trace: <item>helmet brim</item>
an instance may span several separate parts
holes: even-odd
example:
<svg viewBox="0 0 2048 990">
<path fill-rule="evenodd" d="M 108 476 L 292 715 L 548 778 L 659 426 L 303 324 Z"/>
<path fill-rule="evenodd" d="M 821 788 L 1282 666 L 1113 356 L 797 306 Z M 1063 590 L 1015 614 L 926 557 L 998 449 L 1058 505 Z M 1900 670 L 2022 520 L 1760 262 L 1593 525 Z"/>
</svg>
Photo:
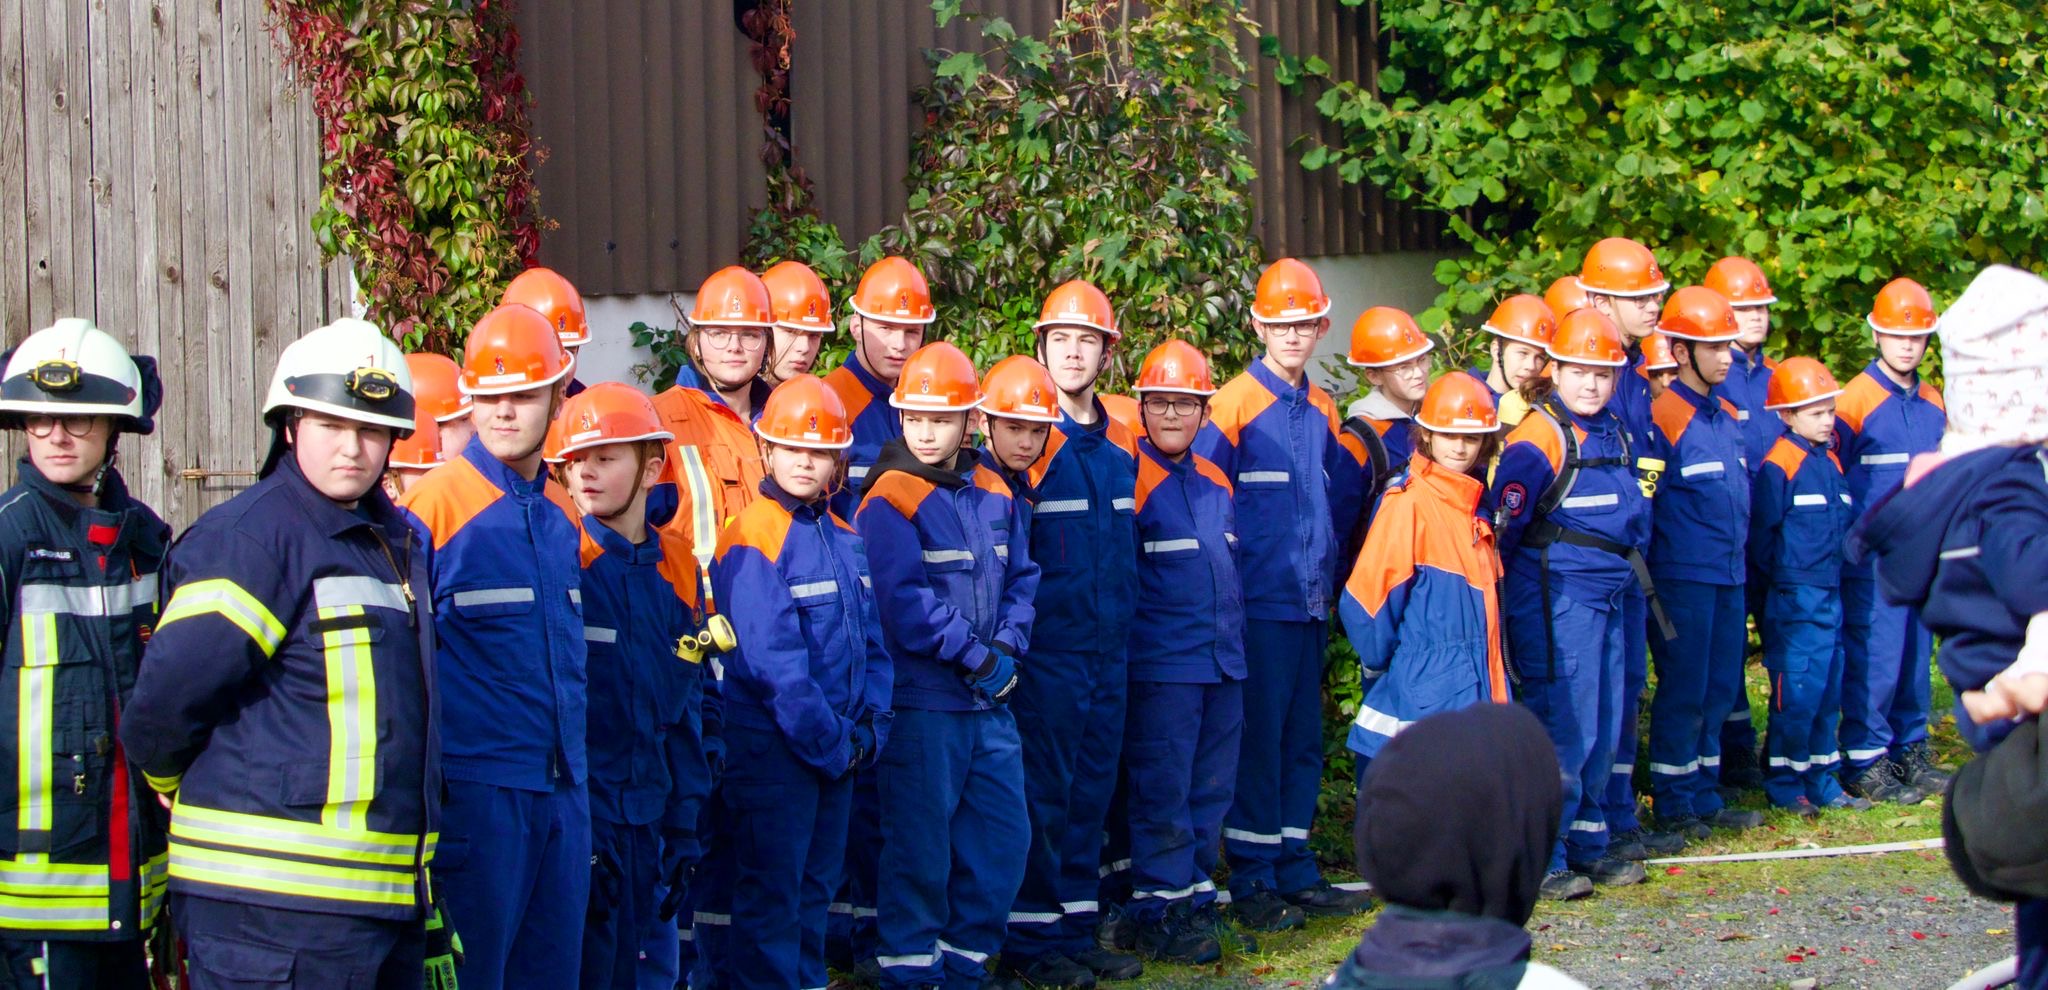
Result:
<svg viewBox="0 0 2048 990">
<path fill-rule="evenodd" d="M 1118 330 L 1092 321 L 1070 317 L 1064 317 L 1047 320 L 1039 320 L 1033 324 L 1034 333 L 1042 333 L 1053 328 L 1062 326 L 1090 330 L 1103 334 L 1111 341 L 1119 340 L 1123 334 Z"/>
<path fill-rule="evenodd" d="M 764 431 L 757 421 L 752 430 L 761 440 L 778 445 L 805 449 L 839 451 L 850 448 L 853 442 L 850 437 L 844 441 L 804 440 L 789 439 L 772 435 Z"/>
<path fill-rule="evenodd" d="M 979 397 L 967 404 L 954 404 L 950 403 L 938 404 L 917 403 L 907 404 L 892 393 L 888 404 L 893 408 L 904 411 L 925 412 L 961 412 L 970 411 L 979 407 L 985 399 Z"/>
<path fill-rule="evenodd" d="M 1604 295 L 1628 298 L 1648 296 L 1668 292 L 1670 288 L 1669 281 L 1662 281 L 1651 287 L 1633 290 L 1619 290 L 1600 288 L 1587 284 L 1582 277 L 1574 276 L 1574 281 L 1583 291 Z"/>
<path fill-rule="evenodd" d="M 1867 316 L 1866 323 L 1874 332 L 1891 336 L 1912 337 L 1923 337 L 1933 335 L 1937 330 L 1939 323 L 1938 317 L 1935 324 L 1925 328 L 1907 328 L 1903 329 L 1887 327 L 1878 323 L 1873 317 Z"/>
<path fill-rule="evenodd" d="M 1800 400 L 1796 402 L 1773 404 L 1766 404 L 1764 408 L 1768 411 L 1779 411 L 1799 408 L 1837 397 L 1843 393 L 1843 389 L 1838 388 L 1832 391 Z"/>
<path fill-rule="evenodd" d="M 664 430 L 657 430 L 636 436 L 628 437 L 607 437 L 566 444 L 555 452 L 551 460 L 557 461 L 566 460 L 569 455 L 602 446 L 633 443 L 657 440 L 665 443 L 675 440 L 674 433 Z"/>
<path fill-rule="evenodd" d="M 573 354 L 561 370 L 542 381 L 503 385 L 481 385 L 473 387 L 468 384 L 466 377 L 458 381 L 458 387 L 464 396 L 501 395 L 537 390 L 555 385 L 574 373 L 577 363 Z"/>
<path fill-rule="evenodd" d="M 1346 363 L 1351 366 L 1362 368 L 1379 368 L 1390 367 L 1411 361 L 1417 358 L 1431 353 L 1435 348 L 1435 341 L 1427 341 L 1421 349 L 1382 362 L 1362 362 L 1347 356 Z"/>
<path fill-rule="evenodd" d="M 928 325 L 937 321 L 936 311 L 922 317 L 912 317 L 899 314 L 886 314 L 869 311 L 859 305 L 857 301 L 849 301 L 849 305 L 853 312 L 865 318 L 891 323 L 896 323 L 908 325 Z"/>
<path fill-rule="evenodd" d="M 1418 415 L 1414 420 L 1416 424 L 1434 433 L 1473 435 L 1485 435 L 1499 432 L 1500 425 L 1497 420 L 1490 425 L 1481 422 L 1460 420 L 1450 424 L 1440 424 L 1434 423 Z"/>
</svg>

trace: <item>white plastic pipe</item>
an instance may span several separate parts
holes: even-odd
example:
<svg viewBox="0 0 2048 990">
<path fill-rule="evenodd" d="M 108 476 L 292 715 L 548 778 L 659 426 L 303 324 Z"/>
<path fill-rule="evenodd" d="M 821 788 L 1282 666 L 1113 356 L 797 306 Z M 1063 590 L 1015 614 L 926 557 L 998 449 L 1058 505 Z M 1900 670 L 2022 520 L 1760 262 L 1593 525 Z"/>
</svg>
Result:
<svg viewBox="0 0 2048 990">
<path fill-rule="evenodd" d="M 1840 847 L 1793 849 L 1746 853 L 1660 858 L 1646 860 L 1645 865 L 1671 865 L 1772 860 L 1784 860 L 1885 853 L 1942 848 L 1945 840 L 1939 838 Z"/>
</svg>

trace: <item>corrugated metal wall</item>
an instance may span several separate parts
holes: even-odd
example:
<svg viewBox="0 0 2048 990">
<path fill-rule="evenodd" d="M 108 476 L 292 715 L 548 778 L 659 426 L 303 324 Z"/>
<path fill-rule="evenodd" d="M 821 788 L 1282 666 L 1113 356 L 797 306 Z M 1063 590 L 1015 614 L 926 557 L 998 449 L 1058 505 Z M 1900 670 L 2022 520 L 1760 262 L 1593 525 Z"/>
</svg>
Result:
<svg viewBox="0 0 2048 990">
<path fill-rule="evenodd" d="M 537 172 L 542 211 L 560 225 L 543 236 L 542 262 L 561 268 L 587 294 L 691 290 L 711 270 L 735 260 L 753 211 L 766 201 L 757 154 L 761 124 L 752 99 L 758 82 L 729 3 L 668 4 L 654 0 L 592 0 L 571 4 L 530 1 L 522 6 L 523 68 L 536 99 L 534 129 L 548 156 Z M 921 49 L 966 47 L 979 42 L 978 27 L 960 20 L 939 31 L 923 0 L 812 0 L 795 4 L 791 88 L 794 155 L 814 182 L 820 211 L 852 243 L 899 219 L 904 207 L 911 136 L 922 123 L 911 93 L 930 78 Z M 1313 107 L 1315 92 L 1289 94 L 1272 80 L 1272 62 L 1257 56 L 1257 38 L 1246 36 L 1243 47 L 1258 77 L 1242 122 L 1253 143 L 1255 215 L 1267 254 L 1314 256 L 1436 249 L 1442 225 L 1434 216 L 1386 202 L 1375 190 L 1342 183 L 1332 169 L 1312 174 L 1299 168 L 1294 140 L 1324 126 Z M 1323 54 L 1340 78 L 1370 80 L 1377 67 L 1373 5 L 1348 7 L 1336 0 L 1248 0 L 1248 12 L 1293 52 Z M 966 0 L 968 10 L 1005 17 L 1022 33 L 1044 36 L 1059 15 L 1061 0 Z"/>
</svg>

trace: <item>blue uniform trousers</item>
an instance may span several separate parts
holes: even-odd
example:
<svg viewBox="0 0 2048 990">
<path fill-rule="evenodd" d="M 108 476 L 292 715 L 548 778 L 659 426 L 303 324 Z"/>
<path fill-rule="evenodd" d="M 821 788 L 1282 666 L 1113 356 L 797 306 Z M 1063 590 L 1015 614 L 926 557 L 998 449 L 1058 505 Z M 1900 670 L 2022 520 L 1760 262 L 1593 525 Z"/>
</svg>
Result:
<svg viewBox="0 0 2048 990">
<path fill-rule="evenodd" d="M 1741 690 L 1737 692 L 1735 708 L 1725 717 L 1720 734 L 1722 754 L 1745 749 L 1753 753 L 1757 751 L 1757 733 L 1751 713 L 1751 705 L 1746 689 L 1746 668 Z M 1745 609 L 1761 635 L 1763 627 L 1763 581 L 1753 581 L 1745 586 Z"/>
<path fill-rule="evenodd" d="M 1562 826 L 1552 857 L 1551 869 L 1594 861 L 1606 855 L 1609 835 L 1602 798 L 1611 778 L 1625 675 L 1624 592 L 1617 592 L 1607 601 L 1583 602 L 1552 589 L 1547 633 L 1541 591 L 1537 581 L 1511 579 L 1507 584 L 1507 630 L 1523 681 L 1524 704 L 1540 719 L 1556 748 L 1564 783 Z"/>
<path fill-rule="evenodd" d="M 724 809 L 722 781 L 715 789 L 699 820 L 704 853 L 697 866 L 679 920 L 686 925 L 679 966 L 692 990 L 717 990 L 726 986 L 725 975 L 729 970 L 734 870 L 731 827 Z"/>
<path fill-rule="evenodd" d="M 1308 841 L 1320 791 L 1323 753 L 1322 714 L 1322 674 L 1329 624 L 1322 620 L 1303 622 L 1249 619 L 1246 632 L 1246 678 L 1243 690 L 1244 723 L 1233 802 L 1223 822 L 1224 849 L 1231 865 L 1229 886 L 1234 899 L 1243 899 L 1262 889 L 1288 894 L 1313 887 L 1322 880 Z"/>
<path fill-rule="evenodd" d="M 1076 653 L 1034 649 L 1024 661 L 1020 683 L 1010 701 L 1022 741 L 1031 837 L 1024 878 L 1011 913 L 1004 953 L 1022 959 L 1053 952 L 1071 955 L 1091 948 L 1097 919 L 1103 830 L 1119 769 L 1128 689 L 1125 652 Z"/>
<path fill-rule="evenodd" d="M 527 987 L 555 989 L 577 985 L 591 866 L 591 837 L 587 790 L 583 784 L 560 784 L 550 793 L 458 780 L 448 780 L 441 836 L 431 868 L 443 886 L 450 924 L 463 940 L 465 959 L 460 977 L 465 990 Z"/>
<path fill-rule="evenodd" d="M 640 951 L 634 984 L 637 990 L 674 990 L 683 980 L 682 942 L 694 936 L 686 903 L 675 917 L 664 922 L 658 918 L 658 907 L 670 888 L 664 883 L 656 883 L 652 894 L 657 910 L 641 932 Z"/>
<path fill-rule="evenodd" d="M 2018 966 L 2017 980 L 2014 985 L 2022 990 L 2048 990 L 2048 900 L 2029 899 L 2016 904 L 2015 914 Z"/>
<path fill-rule="evenodd" d="M 1712 816 L 1725 805 L 1718 791 L 1721 728 L 1740 690 L 1747 637 L 1743 587 L 1668 579 L 1657 582 L 1658 593 L 1678 636 L 1666 642 L 1661 635 L 1651 637 L 1658 684 L 1651 701 L 1650 760 L 1653 802 L 1659 818 L 1668 820 L 1689 815 Z"/>
<path fill-rule="evenodd" d="M 842 958 L 852 961 L 874 958 L 877 953 L 878 869 L 881 842 L 880 825 L 881 812 L 876 771 L 871 768 L 855 772 L 842 878 L 836 886 L 836 894 L 829 911 L 827 934 L 828 958 Z"/>
<path fill-rule="evenodd" d="M 656 915 L 659 902 L 655 890 L 661 866 L 659 829 L 653 824 L 634 826 L 593 819 L 591 831 L 592 860 L 608 861 L 617 867 L 616 889 L 610 891 L 607 905 L 595 903 L 608 895 L 599 885 L 597 862 L 593 862 L 591 900 L 583 935 L 580 986 L 586 990 L 637 990 L 642 941 Z"/>
<path fill-rule="evenodd" d="M 1131 844 L 1129 812 L 1130 774 L 1128 759 L 1128 730 L 1130 714 L 1127 710 L 1126 721 L 1125 759 L 1120 766 L 1104 825 L 1097 899 L 1101 913 L 1117 912 L 1128 906 L 1131 894 Z"/>
<path fill-rule="evenodd" d="M 1774 805 L 1792 806 L 1801 796 L 1821 807 L 1843 794 L 1835 772 L 1840 759 L 1836 736 L 1842 683 L 1841 600 L 1836 589 L 1804 585 L 1781 585 L 1771 590 L 1765 604 L 1764 661 L 1770 680 L 1771 711 L 1767 737 L 1765 792 Z"/>
<path fill-rule="evenodd" d="M 1931 696 L 1930 665 L 1933 634 L 1920 622 L 1918 609 L 1887 604 L 1872 581 L 1845 576 L 1842 583 L 1844 670 L 1842 698 L 1841 746 L 1845 754 L 1844 773 L 1854 773 L 1888 755 L 1896 756 L 1906 747 L 1926 740 Z"/>
<path fill-rule="evenodd" d="M 852 798 L 852 775 L 829 780 L 795 756 L 778 730 L 726 722 L 727 770 L 721 786 L 730 834 L 733 868 L 731 931 L 722 986 L 782 990 L 825 987 L 827 982 L 824 948 L 827 909 L 841 874 Z"/>
<path fill-rule="evenodd" d="M 884 987 L 954 987 L 976 990 L 987 975 L 987 961 L 1003 947 L 1009 911 L 1022 880 L 1030 836 L 1021 745 L 1014 716 L 1006 707 L 977 711 L 898 710 L 878 767 L 878 793 L 883 809 L 878 879 L 881 894 L 878 955 Z"/>
<path fill-rule="evenodd" d="M 408 922 L 253 906 L 174 893 L 170 902 L 171 912 L 186 948 L 190 990 L 240 990 L 255 986 L 310 990 L 417 990 L 423 983 L 425 934 L 424 921 Z M 89 985 L 44 981 L 40 985 L 48 987 Z"/>
<path fill-rule="evenodd" d="M 1640 826 L 1633 775 L 1640 741 L 1640 707 L 1647 680 L 1649 662 L 1647 600 L 1637 586 L 1631 585 L 1624 590 L 1623 606 L 1624 666 L 1620 715 L 1612 772 L 1602 801 L 1604 818 L 1612 834 L 1633 830 Z"/>
<path fill-rule="evenodd" d="M 1127 810 L 1130 827 L 1132 896 L 1128 914 L 1141 921 L 1158 920 L 1177 902 L 1199 907 L 1213 902 L 1217 896 L 1210 875 L 1216 867 L 1219 832 L 1235 790 L 1244 719 L 1243 681 L 1198 684 L 1133 681 L 1125 746 L 1129 786 Z"/>
</svg>

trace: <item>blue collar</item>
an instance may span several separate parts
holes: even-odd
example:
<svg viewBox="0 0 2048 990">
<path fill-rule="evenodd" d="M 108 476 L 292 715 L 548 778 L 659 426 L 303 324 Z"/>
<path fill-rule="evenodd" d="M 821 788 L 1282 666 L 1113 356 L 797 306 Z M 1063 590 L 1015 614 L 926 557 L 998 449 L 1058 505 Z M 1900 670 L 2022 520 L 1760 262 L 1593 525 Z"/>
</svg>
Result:
<svg viewBox="0 0 2048 990">
<path fill-rule="evenodd" d="M 636 544 L 595 518 L 585 518 L 583 530 L 601 549 L 605 555 L 619 558 L 630 564 L 639 565 L 658 563 L 662 558 L 661 545 L 652 525 L 646 525 L 645 539 Z"/>
<path fill-rule="evenodd" d="M 479 434 L 474 434 L 460 454 L 484 477 L 509 495 L 527 499 L 538 498 L 544 496 L 547 474 L 544 466 L 532 480 L 524 478 L 486 449 Z"/>
<path fill-rule="evenodd" d="M 1695 410 L 1704 413 L 1710 418 L 1723 412 L 1718 399 L 1710 395 L 1704 396 L 1694 391 L 1680 379 L 1674 378 L 1671 382 L 1669 390 L 1693 406 Z"/>
<path fill-rule="evenodd" d="M 379 483 L 358 499 L 358 510 L 347 509 L 314 488 L 301 472 L 295 456 L 285 456 L 271 476 L 295 498 L 308 523 L 331 539 L 358 527 L 371 527 L 383 530 L 387 540 L 395 549 L 411 538 L 410 530 Z"/>
<path fill-rule="evenodd" d="M 1074 437 L 1105 433 L 1109 426 L 1111 419 L 1098 396 L 1091 400 L 1095 414 L 1095 421 L 1091 424 L 1083 424 L 1071 417 L 1062 406 L 1057 427 L 1065 436 Z"/>
<path fill-rule="evenodd" d="M 870 373 L 860 362 L 857 354 L 849 354 L 843 365 L 872 396 L 885 396 L 893 390 L 891 386 L 882 382 Z"/>
<path fill-rule="evenodd" d="M 822 492 L 814 499 L 807 501 L 798 499 L 781 488 L 772 477 L 764 477 L 757 488 L 762 495 L 771 499 L 793 517 L 809 522 L 822 517 L 829 509 L 830 492 Z"/>
<path fill-rule="evenodd" d="M 1306 401 L 1312 384 L 1305 371 L 1300 386 L 1291 385 L 1266 366 L 1262 356 L 1253 359 L 1248 366 L 1248 373 L 1269 391 L 1278 398 L 1298 404 Z"/>
<path fill-rule="evenodd" d="M 1911 376 L 1908 384 L 1904 386 L 1897 385 L 1889 375 L 1879 359 L 1873 359 L 1866 367 L 1865 372 L 1879 384 L 1896 395 L 1906 397 L 1917 395 L 1920 382 L 1920 378 L 1916 370 Z"/>
<path fill-rule="evenodd" d="M 1138 437 L 1137 442 L 1138 448 L 1143 455 L 1171 474 L 1183 474 L 1193 470 L 1194 454 L 1192 447 L 1183 453 L 1180 459 L 1176 461 L 1166 456 L 1150 441 L 1149 437 Z"/>
</svg>

